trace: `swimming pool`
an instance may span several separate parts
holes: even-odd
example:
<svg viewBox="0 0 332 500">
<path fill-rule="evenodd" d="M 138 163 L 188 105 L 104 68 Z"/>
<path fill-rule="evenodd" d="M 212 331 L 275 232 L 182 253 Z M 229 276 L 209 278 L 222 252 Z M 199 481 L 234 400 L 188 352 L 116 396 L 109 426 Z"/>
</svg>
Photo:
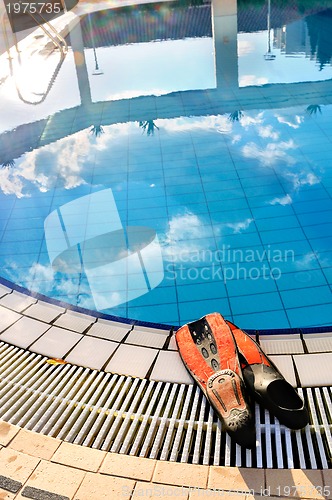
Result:
<svg viewBox="0 0 332 500">
<path fill-rule="evenodd" d="M 332 324 L 331 290 L 332 276 L 332 150 L 331 146 L 332 48 L 327 36 L 332 26 L 332 15 L 324 2 L 305 10 L 304 2 L 285 6 L 277 2 L 230 2 L 205 2 L 182 3 L 173 2 L 85 13 L 83 2 L 53 23 L 66 35 L 66 25 L 71 24 L 63 47 L 55 50 L 42 31 L 11 33 L 9 23 L 2 25 L 3 40 L 0 61 L 0 95 L 2 106 L 0 121 L 0 275 L 16 284 L 68 303 L 132 319 L 178 325 L 215 311 L 246 328 L 294 328 Z"/>
</svg>

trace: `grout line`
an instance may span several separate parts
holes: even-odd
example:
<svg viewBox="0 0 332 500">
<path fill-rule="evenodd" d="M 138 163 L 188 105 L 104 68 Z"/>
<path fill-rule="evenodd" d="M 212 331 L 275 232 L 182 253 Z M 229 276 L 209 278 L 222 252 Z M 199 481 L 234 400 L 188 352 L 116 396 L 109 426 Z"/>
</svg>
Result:
<svg viewBox="0 0 332 500">
<path fill-rule="evenodd" d="M 87 471 L 84 471 L 84 475 L 81 481 L 80 481 L 78 486 L 75 492 L 72 497 L 72 499 L 74 499 L 78 492 L 82 484 L 88 473 Z M 93 500 L 92 498 L 91 500 Z"/>
</svg>

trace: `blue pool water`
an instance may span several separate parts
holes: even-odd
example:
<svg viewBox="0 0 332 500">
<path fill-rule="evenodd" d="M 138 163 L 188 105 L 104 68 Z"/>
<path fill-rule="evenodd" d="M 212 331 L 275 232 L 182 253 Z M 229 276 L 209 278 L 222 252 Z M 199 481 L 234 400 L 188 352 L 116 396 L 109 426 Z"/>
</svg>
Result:
<svg viewBox="0 0 332 500">
<path fill-rule="evenodd" d="M 45 45 L 33 33 L 27 37 L 20 65 L 12 47 L 14 70 L 10 75 L 6 49 L 1 53 L 0 95 L 2 106 L 0 125 L 0 275 L 26 288 L 75 305 L 133 319 L 178 325 L 215 311 L 246 328 L 281 328 L 332 325 L 332 69 L 331 65 L 332 45 L 325 39 L 332 26 L 332 14 L 316 5 L 315 12 L 300 12 L 272 1 L 270 34 L 266 29 L 267 4 L 260 10 L 230 3 L 236 11 L 211 15 L 210 4 L 186 6 L 166 3 L 142 12 L 138 7 L 119 13 L 118 23 L 110 14 L 109 26 L 98 12 L 81 20 L 67 38 L 68 52 L 58 69 L 59 52 L 45 55 Z M 109 33 L 112 21 L 123 28 L 122 39 L 112 40 Z M 156 29 L 157 21 L 165 24 L 162 32 Z M 37 81 L 31 68 L 40 71 Z M 48 84 L 58 70 L 49 92 Z"/>
</svg>

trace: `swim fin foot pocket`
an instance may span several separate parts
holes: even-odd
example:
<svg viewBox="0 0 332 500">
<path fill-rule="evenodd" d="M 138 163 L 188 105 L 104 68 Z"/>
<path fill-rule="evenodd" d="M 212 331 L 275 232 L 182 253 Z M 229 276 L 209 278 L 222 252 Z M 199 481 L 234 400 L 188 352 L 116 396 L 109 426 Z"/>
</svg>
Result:
<svg viewBox="0 0 332 500">
<path fill-rule="evenodd" d="M 249 391 L 251 391 L 255 399 L 271 412 L 278 419 L 280 423 L 292 429 L 300 429 L 306 426 L 309 421 L 308 413 L 305 406 L 304 402 L 295 390 L 274 368 L 255 364 L 247 367 L 243 369 L 244 380 Z"/>
<path fill-rule="evenodd" d="M 242 363 L 242 373 L 248 390 L 257 402 L 261 404 L 266 408 L 278 419 L 280 423 L 292 429 L 300 429 L 306 426 L 309 422 L 309 416 L 304 402 L 295 389 L 285 379 L 273 362 L 269 359 L 256 342 L 246 333 L 231 323 L 227 322 L 231 329 L 240 354 L 240 358 Z"/>
<path fill-rule="evenodd" d="M 228 369 L 220 371 L 209 377 L 207 384 L 207 396 L 223 424 L 225 431 L 229 433 L 239 445 L 251 448 L 255 446 L 255 430 L 253 417 L 251 409 L 246 397 L 244 384 L 241 378 L 236 373 Z"/>
</svg>

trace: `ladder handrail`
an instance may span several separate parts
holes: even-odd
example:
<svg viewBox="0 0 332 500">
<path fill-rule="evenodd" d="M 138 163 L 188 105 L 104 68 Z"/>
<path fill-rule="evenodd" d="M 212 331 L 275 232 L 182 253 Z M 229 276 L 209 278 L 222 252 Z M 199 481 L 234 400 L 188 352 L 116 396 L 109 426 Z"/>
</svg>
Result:
<svg viewBox="0 0 332 500">
<path fill-rule="evenodd" d="M 10 50 L 8 39 L 6 25 L 5 27 L 4 16 L 2 19 L 2 23 L 4 26 L 4 30 L 6 45 L 6 49 L 8 56 L 11 77 L 13 77 L 15 81 L 15 86 L 19 99 L 26 104 L 37 105 L 42 103 L 48 95 L 53 85 L 62 66 L 64 60 L 68 52 L 68 46 L 66 41 L 50 23 L 39 13 L 43 23 L 39 22 L 34 15 L 29 12 L 29 15 L 44 32 L 54 45 L 60 52 L 60 60 L 58 63 L 46 89 L 41 98 L 37 101 L 33 102 L 24 98 L 15 77 Z M 15 38 L 15 46 L 18 56 L 20 66 L 21 64 L 20 52 L 18 48 L 16 37 Z M 45 23 L 49 29 L 48 31 L 45 27 Z M 54 34 L 52 36 L 51 30 Z"/>
</svg>

